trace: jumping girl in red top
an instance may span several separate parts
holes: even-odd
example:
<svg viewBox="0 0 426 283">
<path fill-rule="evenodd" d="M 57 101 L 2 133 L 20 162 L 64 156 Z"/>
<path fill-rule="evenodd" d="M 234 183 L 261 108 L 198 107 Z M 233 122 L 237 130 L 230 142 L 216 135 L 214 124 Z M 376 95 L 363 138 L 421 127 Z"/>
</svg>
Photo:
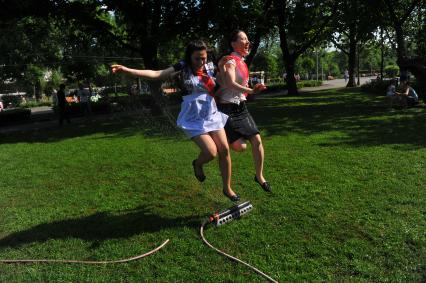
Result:
<svg viewBox="0 0 426 283">
<path fill-rule="evenodd" d="M 266 191 L 271 193 L 271 188 L 269 184 L 265 179 L 263 175 L 264 151 L 259 131 L 255 123 L 246 106 L 245 102 L 247 95 L 256 94 L 262 91 L 266 88 L 263 84 L 256 84 L 253 89 L 248 87 L 249 73 L 247 66 L 243 58 L 249 54 L 250 47 L 250 43 L 244 31 L 237 30 L 232 33 L 229 43 L 232 52 L 229 56 L 224 56 L 219 63 L 220 74 L 218 76 L 218 80 L 220 87 L 216 93 L 219 110 L 228 115 L 228 120 L 225 126 L 226 135 L 231 148 L 239 153 L 247 149 L 246 140 L 249 140 L 252 146 L 252 151 L 256 173 L 253 179 Z"/>
</svg>

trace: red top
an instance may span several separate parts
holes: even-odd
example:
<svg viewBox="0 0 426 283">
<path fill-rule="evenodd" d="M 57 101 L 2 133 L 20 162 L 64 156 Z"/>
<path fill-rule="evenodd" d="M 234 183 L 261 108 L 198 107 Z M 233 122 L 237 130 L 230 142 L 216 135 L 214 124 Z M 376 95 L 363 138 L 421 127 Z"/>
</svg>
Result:
<svg viewBox="0 0 426 283">
<path fill-rule="evenodd" d="M 249 71 L 247 66 L 245 62 L 242 57 L 238 55 L 234 52 L 230 55 L 226 56 L 226 61 L 228 61 L 232 59 L 235 60 L 236 64 L 236 82 L 240 84 L 245 87 L 248 87 L 249 77 Z M 248 94 L 249 93 L 243 93 L 247 98 Z"/>
</svg>

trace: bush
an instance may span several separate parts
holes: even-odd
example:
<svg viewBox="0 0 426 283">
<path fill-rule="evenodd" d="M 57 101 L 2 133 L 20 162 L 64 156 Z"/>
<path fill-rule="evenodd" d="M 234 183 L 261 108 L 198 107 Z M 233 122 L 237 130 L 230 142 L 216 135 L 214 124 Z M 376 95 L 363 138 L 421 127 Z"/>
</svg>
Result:
<svg viewBox="0 0 426 283">
<path fill-rule="evenodd" d="M 273 83 L 275 84 L 271 84 L 267 85 L 267 89 L 263 92 L 265 93 L 269 93 L 277 91 L 284 90 L 288 89 L 287 84 L 288 83 Z M 298 89 L 305 87 L 315 87 L 320 86 L 322 85 L 322 81 L 310 80 L 305 80 L 297 82 L 297 85 Z"/>
<path fill-rule="evenodd" d="M 10 105 L 13 107 L 18 107 L 22 100 L 22 97 L 18 95 L 15 95 L 8 94 L 1 96 L 1 99 L 5 108 L 9 106 Z"/>
<path fill-rule="evenodd" d="M 317 87 L 322 85 L 322 81 L 312 80 L 307 80 L 305 81 L 299 81 L 297 84 L 298 88 L 309 87 Z"/>
<path fill-rule="evenodd" d="M 52 106 L 52 102 L 50 101 L 46 101 L 46 100 L 44 101 L 29 101 L 25 103 L 21 103 L 20 106 L 20 107 L 25 108 L 30 108 L 44 106 Z"/>
<path fill-rule="evenodd" d="M 273 84 L 267 85 L 267 89 L 263 92 L 265 93 L 268 93 L 282 90 L 286 90 L 287 88 L 287 84 L 285 83 L 277 83 Z"/>
<path fill-rule="evenodd" d="M 0 112 L 0 125 L 3 125 L 21 121 L 28 120 L 31 115 L 31 110 L 29 109 L 20 108 L 16 108 L 14 109 L 6 109 Z"/>
<path fill-rule="evenodd" d="M 371 81 L 364 84 L 361 87 L 362 90 L 368 93 L 371 93 L 381 95 L 386 95 L 386 93 L 387 89 L 390 84 L 390 80 L 371 80 Z"/>
<path fill-rule="evenodd" d="M 111 109 L 110 103 L 106 101 L 100 101 L 96 102 L 92 102 L 91 105 L 92 113 L 99 113 L 103 114 L 110 113 Z M 83 114 L 80 103 L 72 103 L 70 104 L 69 105 L 69 113 L 74 116 L 81 115 Z M 57 106 L 56 106 L 52 108 L 55 110 L 53 111 L 57 112 Z"/>
<path fill-rule="evenodd" d="M 128 95 L 129 89 L 129 87 L 125 86 L 117 86 L 116 88 L 114 87 L 106 87 L 99 91 L 99 94 L 102 96 L 113 96 L 115 95 L 115 91 L 117 91 L 117 95 L 121 95 L 123 94 Z"/>
<path fill-rule="evenodd" d="M 139 109 L 145 107 L 149 107 L 152 105 L 153 101 L 152 97 L 149 95 L 138 95 L 130 96 L 128 95 L 126 96 L 110 97 L 109 100 L 111 103 L 115 103 L 119 105 L 125 110 L 130 110 Z"/>
<path fill-rule="evenodd" d="M 384 68 L 384 69 L 386 76 L 390 78 L 393 78 L 397 76 L 399 72 L 399 67 L 396 65 L 389 65 Z"/>
</svg>

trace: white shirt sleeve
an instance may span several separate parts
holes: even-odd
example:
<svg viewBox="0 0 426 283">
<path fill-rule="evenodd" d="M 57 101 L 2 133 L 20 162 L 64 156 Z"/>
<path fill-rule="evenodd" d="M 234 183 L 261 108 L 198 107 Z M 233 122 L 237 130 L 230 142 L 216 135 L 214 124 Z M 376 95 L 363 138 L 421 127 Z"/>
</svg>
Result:
<svg viewBox="0 0 426 283">
<path fill-rule="evenodd" d="M 230 64 L 236 66 L 236 62 L 235 59 L 231 59 L 229 60 L 224 64 L 226 65 Z"/>
</svg>

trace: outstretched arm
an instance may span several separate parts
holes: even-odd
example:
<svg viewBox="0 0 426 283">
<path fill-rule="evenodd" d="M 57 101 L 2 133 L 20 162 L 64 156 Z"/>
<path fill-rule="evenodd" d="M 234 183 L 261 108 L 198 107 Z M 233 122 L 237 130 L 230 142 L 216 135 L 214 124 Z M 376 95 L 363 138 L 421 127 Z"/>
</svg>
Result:
<svg viewBox="0 0 426 283">
<path fill-rule="evenodd" d="M 143 70 L 133 69 L 126 67 L 122 65 L 112 65 L 111 68 L 112 73 L 123 73 L 143 78 L 149 80 L 162 80 L 166 79 L 172 75 L 175 71 L 174 67 L 170 67 L 166 69 L 156 71 L 152 70 Z"/>
</svg>

